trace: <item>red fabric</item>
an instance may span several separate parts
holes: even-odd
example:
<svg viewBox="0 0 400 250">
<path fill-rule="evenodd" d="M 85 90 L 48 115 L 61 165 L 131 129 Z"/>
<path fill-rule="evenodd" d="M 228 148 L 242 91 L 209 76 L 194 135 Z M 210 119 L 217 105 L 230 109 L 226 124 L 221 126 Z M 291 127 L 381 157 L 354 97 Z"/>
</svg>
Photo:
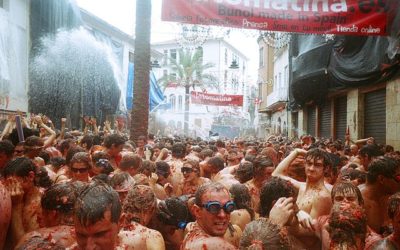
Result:
<svg viewBox="0 0 400 250">
<path fill-rule="evenodd" d="M 388 26 L 388 20 L 391 20 L 392 12 L 388 15 L 389 11 L 396 8 L 397 1 L 392 1 L 390 6 L 385 8 L 382 1 L 374 0 L 368 1 L 350 0 L 344 1 L 328 0 L 326 4 L 321 4 L 321 1 L 306 1 L 302 0 L 294 1 L 243 1 L 211 0 L 198 0 L 194 1 L 182 0 L 163 0 L 162 15 L 162 20 L 193 24 L 212 25 L 253 29 L 303 33 L 320 34 L 359 35 L 387 35 L 385 31 L 390 30 Z M 320 2 L 313 6 L 312 2 Z"/>
</svg>

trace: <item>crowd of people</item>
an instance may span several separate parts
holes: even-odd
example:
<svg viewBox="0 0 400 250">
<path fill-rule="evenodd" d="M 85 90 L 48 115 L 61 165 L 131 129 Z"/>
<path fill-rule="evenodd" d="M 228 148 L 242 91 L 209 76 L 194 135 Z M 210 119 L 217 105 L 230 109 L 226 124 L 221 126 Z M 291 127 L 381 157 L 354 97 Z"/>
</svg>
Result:
<svg viewBox="0 0 400 250">
<path fill-rule="evenodd" d="M 65 129 L 66 119 L 62 118 L 60 130 L 56 129 L 49 118 L 40 115 L 23 119 L 24 141 L 20 141 L 14 118 L 10 117 L 1 135 L 0 146 L 0 249 L 180 249 L 184 250 L 263 249 L 288 249 L 311 250 L 316 249 L 355 250 L 400 249 L 400 152 L 388 145 L 376 144 L 373 138 L 352 141 L 348 134 L 341 140 L 321 139 L 306 134 L 295 140 L 273 134 L 263 140 L 230 139 L 206 140 L 181 137 L 158 137 L 151 134 L 141 136 L 134 141 L 129 140 L 122 124 L 117 122 L 113 130 L 107 121 L 102 129 L 94 119 L 84 118 L 84 131 Z"/>
</svg>

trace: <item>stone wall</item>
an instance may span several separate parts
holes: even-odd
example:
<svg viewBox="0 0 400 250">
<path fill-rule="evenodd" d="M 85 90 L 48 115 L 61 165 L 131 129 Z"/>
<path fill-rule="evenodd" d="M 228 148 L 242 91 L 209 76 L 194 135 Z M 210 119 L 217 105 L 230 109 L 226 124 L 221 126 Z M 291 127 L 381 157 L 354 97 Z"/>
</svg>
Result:
<svg viewBox="0 0 400 250">
<path fill-rule="evenodd" d="M 392 145 L 396 150 L 400 150 L 400 77 L 394 80 L 387 83 L 386 90 L 386 144 Z"/>
</svg>

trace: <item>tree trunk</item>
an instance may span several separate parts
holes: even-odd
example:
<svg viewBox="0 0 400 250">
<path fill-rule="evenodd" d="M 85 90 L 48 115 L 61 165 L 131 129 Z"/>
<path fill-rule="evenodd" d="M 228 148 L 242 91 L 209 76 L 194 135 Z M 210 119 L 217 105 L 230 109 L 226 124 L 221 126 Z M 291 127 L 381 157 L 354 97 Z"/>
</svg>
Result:
<svg viewBox="0 0 400 250">
<path fill-rule="evenodd" d="M 134 141 L 140 136 L 143 135 L 147 137 L 148 131 L 149 103 L 149 92 L 150 52 L 150 42 L 151 20 L 151 0 L 136 0 L 136 23 L 135 32 L 136 36 L 135 41 L 134 64 L 134 81 L 133 106 L 131 116 L 130 139 Z"/>
<path fill-rule="evenodd" d="M 187 84 L 185 86 L 185 104 L 184 121 L 184 132 L 185 136 L 188 136 L 189 134 L 189 98 L 190 92 L 189 94 L 190 86 L 191 85 Z"/>
</svg>

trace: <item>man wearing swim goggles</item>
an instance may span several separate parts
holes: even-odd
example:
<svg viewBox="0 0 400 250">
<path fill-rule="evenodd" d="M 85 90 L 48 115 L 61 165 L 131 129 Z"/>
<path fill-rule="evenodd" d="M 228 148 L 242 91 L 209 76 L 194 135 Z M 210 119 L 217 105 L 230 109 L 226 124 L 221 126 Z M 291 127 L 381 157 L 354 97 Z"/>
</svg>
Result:
<svg viewBox="0 0 400 250">
<path fill-rule="evenodd" d="M 237 249 L 224 239 L 224 235 L 228 228 L 230 220 L 230 214 L 235 208 L 235 203 L 231 200 L 229 192 L 223 185 L 217 182 L 205 184 L 199 187 L 195 195 L 195 205 L 191 208 L 196 220 L 195 222 L 184 239 L 181 249 Z"/>
</svg>

